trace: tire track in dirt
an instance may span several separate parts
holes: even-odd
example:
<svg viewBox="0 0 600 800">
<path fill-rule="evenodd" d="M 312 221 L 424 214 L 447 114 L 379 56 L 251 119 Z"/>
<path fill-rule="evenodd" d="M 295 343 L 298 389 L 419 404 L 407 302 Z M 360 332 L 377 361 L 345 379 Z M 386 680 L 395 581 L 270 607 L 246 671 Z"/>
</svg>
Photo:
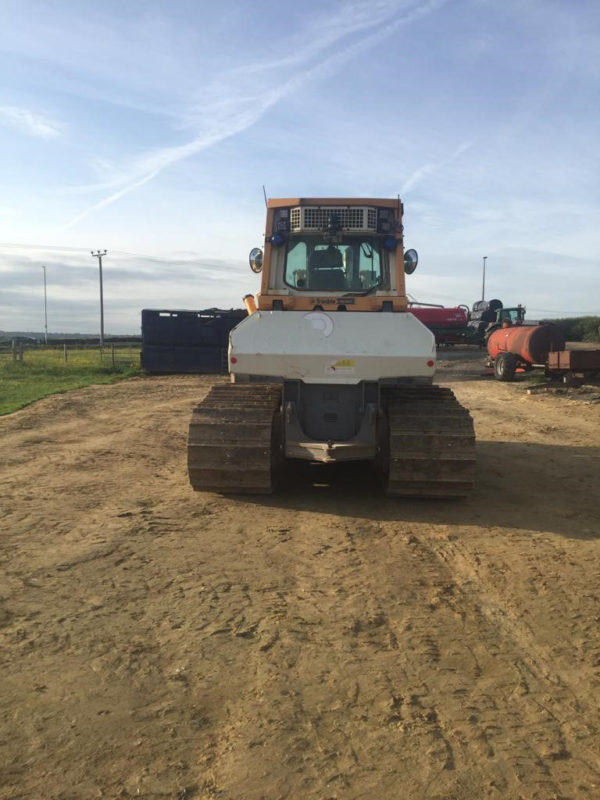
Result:
<svg viewBox="0 0 600 800">
<path fill-rule="evenodd" d="M 597 717 L 597 704 L 575 694 L 540 651 L 534 639 L 517 619 L 509 617 L 499 596 L 493 604 L 489 584 L 474 580 L 468 558 L 463 552 L 462 559 L 448 557 L 448 552 L 433 531 L 426 531 L 422 536 L 412 538 L 413 545 L 425 560 L 441 560 L 447 567 L 452 580 L 434 600 L 436 613 L 444 603 L 460 615 L 465 626 L 460 635 L 461 646 L 469 646 L 477 658 L 479 676 L 467 687 L 460 687 L 458 693 L 470 714 L 466 720 L 474 726 L 466 742 L 474 736 L 488 744 L 494 764 L 506 762 L 513 774 L 505 773 L 506 784 L 494 786 L 504 791 L 517 792 L 526 781 L 530 797 L 579 796 L 586 791 L 592 797 L 600 777 L 600 760 L 583 742 L 577 743 L 572 735 L 572 726 L 582 716 L 592 719 Z M 452 708 L 451 696 L 441 700 L 444 710 L 451 718 L 460 719 L 460 704 Z M 571 764 L 563 771 L 562 763 L 575 760 L 576 772 L 574 776 Z M 441 630 L 446 646 L 451 646 L 454 636 L 449 637 Z M 430 627 L 440 620 L 437 612 L 428 623 Z M 495 770 L 490 763 L 484 772 L 489 777 Z M 451 546 L 456 554 L 456 541 Z"/>
<path fill-rule="evenodd" d="M 481 559 L 473 560 L 456 536 L 442 537 L 433 535 L 427 544 L 450 568 L 464 590 L 474 591 L 479 599 L 479 608 L 488 620 L 510 638 L 519 657 L 515 664 L 523 676 L 522 684 L 529 701 L 543 710 L 560 725 L 562 749 L 544 740 L 540 741 L 542 756 L 555 761 L 573 757 L 586 764 L 589 785 L 600 785 L 600 755 L 590 746 L 597 736 L 600 719 L 600 699 L 588 689 L 600 676 L 596 643 L 588 654 L 585 644 L 590 644 L 591 622 L 598 617 L 593 604 L 573 600 L 569 592 L 565 592 L 558 574 L 550 590 L 547 577 L 543 575 L 536 564 L 527 563 L 524 567 L 533 573 L 533 579 L 527 578 L 532 605 L 538 598 L 538 583 L 545 588 L 543 605 L 536 615 L 527 614 L 528 602 L 523 609 L 523 591 L 517 600 L 509 585 L 500 593 L 488 575 L 489 568 L 481 563 Z M 566 550 L 551 542 L 539 542 L 535 558 L 542 558 L 546 563 L 561 562 Z M 553 627 L 555 636 L 550 642 L 544 630 L 541 636 L 534 620 L 540 615 L 556 621 Z M 579 658 L 573 651 L 573 643 L 581 642 L 584 646 L 579 648 Z M 538 684 L 537 698 L 531 686 L 532 680 Z M 507 565 L 498 572 L 504 576 L 510 573 Z M 564 637 L 556 634 L 564 625 Z"/>
</svg>

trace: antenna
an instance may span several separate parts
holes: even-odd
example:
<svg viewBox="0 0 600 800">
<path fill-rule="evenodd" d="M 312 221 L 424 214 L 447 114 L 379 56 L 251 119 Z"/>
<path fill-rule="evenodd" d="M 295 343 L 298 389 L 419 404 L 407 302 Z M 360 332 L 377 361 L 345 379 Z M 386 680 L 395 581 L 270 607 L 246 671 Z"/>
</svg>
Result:
<svg viewBox="0 0 600 800">
<path fill-rule="evenodd" d="M 267 207 L 267 196 L 265 187 L 264 185 L 262 186 L 264 198 L 265 203 L 265 207 Z"/>
</svg>

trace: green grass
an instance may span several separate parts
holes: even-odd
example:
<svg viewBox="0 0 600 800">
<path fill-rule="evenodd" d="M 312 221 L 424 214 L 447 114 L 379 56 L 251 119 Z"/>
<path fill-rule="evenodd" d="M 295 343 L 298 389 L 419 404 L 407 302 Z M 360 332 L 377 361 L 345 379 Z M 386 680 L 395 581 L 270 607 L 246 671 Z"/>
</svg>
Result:
<svg viewBox="0 0 600 800">
<path fill-rule="evenodd" d="M 63 349 L 45 349 L 33 350 L 25 349 L 23 362 L 13 362 L 10 355 L 3 355 L 0 359 L 0 415 L 8 414 L 46 396 L 95 384 L 109 384 L 141 374 L 138 349 L 115 350 L 115 364 L 113 368 L 110 349 L 104 349 L 104 360 L 101 359 L 99 350 L 87 349 L 68 350 L 68 362 L 65 362 Z"/>
</svg>

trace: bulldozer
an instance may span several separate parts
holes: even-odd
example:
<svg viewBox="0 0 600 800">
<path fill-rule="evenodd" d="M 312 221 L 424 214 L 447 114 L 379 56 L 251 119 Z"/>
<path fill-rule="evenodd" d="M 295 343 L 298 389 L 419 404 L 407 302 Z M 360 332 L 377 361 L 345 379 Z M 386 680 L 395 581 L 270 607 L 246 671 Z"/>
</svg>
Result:
<svg viewBox="0 0 600 800">
<path fill-rule="evenodd" d="M 435 336 L 409 311 L 404 277 L 413 273 L 419 261 L 415 249 L 404 250 L 403 205 L 399 199 L 275 198 L 267 200 L 264 248 L 253 248 L 249 257 L 251 270 L 262 275 L 260 293 L 245 297 L 248 314 L 230 333 L 228 356 L 230 383 L 216 384 L 193 410 L 188 439 L 188 474 L 194 490 L 227 493 L 272 493 L 286 463 L 300 460 L 330 464 L 359 460 L 376 469 L 387 496 L 461 499 L 469 494 L 475 477 L 475 444 L 472 418 L 449 388 L 433 385 L 436 362 Z"/>
</svg>

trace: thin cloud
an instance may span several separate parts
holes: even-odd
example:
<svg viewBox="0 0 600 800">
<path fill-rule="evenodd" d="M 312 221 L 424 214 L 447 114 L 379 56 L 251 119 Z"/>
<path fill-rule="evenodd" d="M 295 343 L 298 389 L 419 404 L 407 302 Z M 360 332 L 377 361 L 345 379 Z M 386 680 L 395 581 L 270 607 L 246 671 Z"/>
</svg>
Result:
<svg viewBox="0 0 600 800">
<path fill-rule="evenodd" d="M 376 27 L 386 20 L 399 12 L 398 0 L 373 0 L 369 3 L 361 2 L 343 4 L 336 13 L 330 14 L 327 19 L 317 18 L 313 22 L 314 37 L 310 31 L 303 30 L 300 35 L 301 42 L 296 46 L 286 47 L 286 55 L 278 59 L 240 66 L 232 71 L 231 75 L 243 79 L 249 75 L 267 71 L 279 71 L 284 68 L 299 65 L 315 57 L 327 47 L 350 35 Z M 402 5 L 412 5 L 410 1 Z"/>
<path fill-rule="evenodd" d="M 434 172 L 438 168 L 438 164 L 434 162 L 430 162 L 421 166 L 412 172 L 402 185 L 399 193 L 403 196 L 408 193 L 411 189 L 419 183 L 428 175 Z"/>
<path fill-rule="evenodd" d="M 14 128 L 34 137 L 41 138 L 54 138 L 60 136 L 63 132 L 62 127 L 55 122 L 40 114 L 25 108 L 14 106 L 0 106 L 0 123 Z"/>
<path fill-rule="evenodd" d="M 253 91 L 235 91 L 239 69 L 230 75 L 226 84 L 212 88 L 212 103 L 200 105 L 202 118 L 210 121 L 202 134 L 186 144 L 164 148 L 138 158 L 123 178 L 123 187 L 79 213 L 66 224 L 65 229 L 71 228 L 93 212 L 109 206 L 131 192 L 150 182 L 165 169 L 249 128 L 277 103 L 300 88 L 314 77 L 333 72 L 361 52 L 388 38 L 400 28 L 438 10 L 448 0 L 429 0 L 406 9 L 406 3 L 391 5 L 387 3 L 378 3 L 377 30 L 328 57 L 323 58 L 299 71 L 276 88 L 267 92 L 256 86 Z M 352 8 L 354 13 L 352 25 L 347 25 L 334 37 L 335 25 L 327 26 L 319 45 L 314 44 L 309 51 L 311 56 L 327 47 L 329 51 L 340 40 L 374 28 L 373 16 L 365 13 L 369 4 L 355 4 Z M 397 14 L 394 18 L 390 15 L 395 8 Z"/>
<path fill-rule="evenodd" d="M 400 192 L 403 196 L 406 194 L 428 176 L 440 170 L 453 162 L 474 145 L 475 140 L 467 140 L 459 145 L 449 156 L 438 161 L 427 162 L 412 172 L 402 185 Z"/>
</svg>

